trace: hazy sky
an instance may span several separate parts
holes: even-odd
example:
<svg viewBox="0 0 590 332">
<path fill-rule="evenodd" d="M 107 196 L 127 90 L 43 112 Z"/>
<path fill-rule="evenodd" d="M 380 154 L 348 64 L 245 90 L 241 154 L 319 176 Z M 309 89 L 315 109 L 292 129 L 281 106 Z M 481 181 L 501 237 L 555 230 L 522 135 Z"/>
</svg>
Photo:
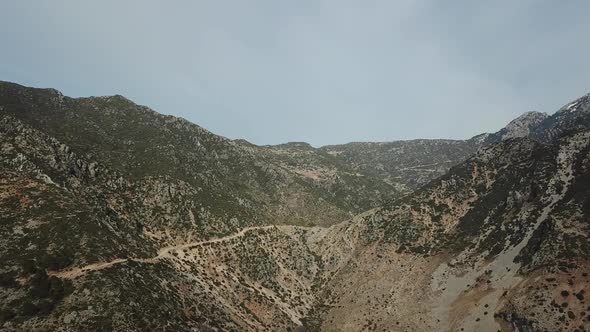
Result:
<svg viewBox="0 0 590 332">
<path fill-rule="evenodd" d="M 570 100 L 590 91 L 590 19 L 590 1 L 580 0 L 438 1 L 400 0 L 220 1 L 78 1 L 0 1 L 0 79 L 41 87 L 54 87 L 71 96 L 120 94 L 163 113 L 182 116 L 219 134 L 232 138 L 244 138 L 258 144 L 271 144 L 289 141 L 307 141 L 315 146 L 353 141 L 379 141 L 418 138 L 466 138 L 484 131 L 494 131 L 519 114 L 531 110 L 553 112 Z"/>
</svg>

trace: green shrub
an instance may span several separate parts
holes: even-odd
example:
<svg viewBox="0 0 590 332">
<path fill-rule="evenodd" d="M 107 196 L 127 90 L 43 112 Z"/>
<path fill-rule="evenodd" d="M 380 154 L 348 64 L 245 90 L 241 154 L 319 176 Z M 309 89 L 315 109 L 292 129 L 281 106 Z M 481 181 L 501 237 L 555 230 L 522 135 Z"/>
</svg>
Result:
<svg viewBox="0 0 590 332">
<path fill-rule="evenodd" d="M 51 255 L 47 255 L 44 260 L 43 265 L 47 267 L 50 270 L 60 270 L 65 268 L 69 266 L 73 263 L 73 259 L 72 258 L 68 256 L 63 254 L 60 254 L 55 256 Z"/>
<path fill-rule="evenodd" d="M 21 308 L 21 312 L 23 316 L 32 316 L 36 315 L 39 311 L 39 307 L 30 301 L 28 301 L 24 303 Z"/>
<path fill-rule="evenodd" d="M 49 280 L 49 296 L 53 299 L 57 301 L 61 300 L 63 297 L 65 292 L 64 289 L 64 284 L 61 279 L 58 278 L 54 276 L 51 276 Z"/>
<path fill-rule="evenodd" d="M 11 309 L 7 308 L 2 308 L 4 309 L 0 309 L 0 326 L 5 322 L 11 320 L 16 316 L 15 312 Z"/>
<path fill-rule="evenodd" d="M 15 277 L 13 273 L 4 273 L 0 274 L 0 287 L 7 288 L 15 288 L 19 286 L 20 285 L 16 282 Z"/>
<path fill-rule="evenodd" d="M 31 259 L 28 260 L 24 261 L 22 267 L 22 272 L 25 274 L 32 274 L 38 271 L 37 266 L 35 261 Z"/>
<path fill-rule="evenodd" d="M 44 270 L 40 270 L 35 273 L 31 279 L 31 284 L 30 292 L 31 296 L 38 298 L 45 298 L 49 296 L 51 285 L 49 278 L 47 274 Z"/>
<path fill-rule="evenodd" d="M 48 314 L 52 311 L 55 306 L 55 303 L 50 300 L 46 299 L 45 300 L 41 300 L 37 306 L 39 310 L 38 312 L 43 315 L 47 315 Z"/>
</svg>

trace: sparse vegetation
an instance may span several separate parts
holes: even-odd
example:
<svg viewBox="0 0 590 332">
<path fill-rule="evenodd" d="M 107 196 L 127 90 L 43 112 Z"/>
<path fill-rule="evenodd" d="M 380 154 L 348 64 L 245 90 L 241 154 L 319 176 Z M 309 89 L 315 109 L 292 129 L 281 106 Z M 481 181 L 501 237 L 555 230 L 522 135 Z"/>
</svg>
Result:
<svg viewBox="0 0 590 332">
<path fill-rule="evenodd" d="M 31 89 L 0 81 L 0 236 L 1 240 L 0 299 L 0 327 L 9 330 L 155 330 L 255 330 L 286 331 L 304 327 L 309 330 L 417 330 L 432 330 L 448 323 L 448 298 L 454 301 L 463 329 L 500 320 L 520 330 L 588 329 L 587 300 L 590 218 L 590 142 L 588 111 L 548 117 L 535 115 L 529 138 L 509 137 L 507 129 L 483 139 L 463 141 L 434 140 L 382 143 L 354 143 L 317 149 L 300 142 L 267 147 L 225 139 L 181 119 L 161 115 L 119 96 L 71 99 L 51 90 Z"/>
</svg>

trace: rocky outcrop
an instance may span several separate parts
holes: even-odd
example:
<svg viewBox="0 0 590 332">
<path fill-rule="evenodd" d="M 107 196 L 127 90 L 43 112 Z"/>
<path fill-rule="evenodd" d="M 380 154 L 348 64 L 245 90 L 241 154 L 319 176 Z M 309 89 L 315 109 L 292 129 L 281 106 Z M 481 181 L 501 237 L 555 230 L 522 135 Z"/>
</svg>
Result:
<svg viewBox="0 0 590 332">
<path fill-rule="evenodd" d="M 506 139 L 522 137 L 527 137 L 544 121 L 549 117 L 546 113 L 536 112 L 527 112 L 512 121 L 505 127 L 499 131 L 486 137 L 484 141 L 485 145 L 496 143 Z"/>
</svg>

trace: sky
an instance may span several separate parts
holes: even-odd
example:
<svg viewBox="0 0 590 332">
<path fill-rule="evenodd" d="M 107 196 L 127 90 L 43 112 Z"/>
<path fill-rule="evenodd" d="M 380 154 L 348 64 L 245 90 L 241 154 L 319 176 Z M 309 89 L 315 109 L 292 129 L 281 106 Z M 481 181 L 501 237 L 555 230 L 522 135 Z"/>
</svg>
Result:
<svg viewBox="0 0 590 332">
<path fill-rule="evenodd" d="M 305 141 L 317 146 L 355 141 L 385 141 L 420 138 L 464 139 L 483 132 L 494 132 L 522 113 L 533 110 L 552 113 L 568 102 L 590 91 L 589 37 L 590 33 L 590 1 L 502 0 L 492 1 L 348 0 L 282 0 L 140 1 L 19 0 L 0 2 L 0 79 L 30 86 L 55 88 L 72 97 L 120 94 L 161 113 L 181 116 L 218 134 L 231 138 L 242 138 L 257 144 L 276 144 L 292 141 Z"/>
</svg>

